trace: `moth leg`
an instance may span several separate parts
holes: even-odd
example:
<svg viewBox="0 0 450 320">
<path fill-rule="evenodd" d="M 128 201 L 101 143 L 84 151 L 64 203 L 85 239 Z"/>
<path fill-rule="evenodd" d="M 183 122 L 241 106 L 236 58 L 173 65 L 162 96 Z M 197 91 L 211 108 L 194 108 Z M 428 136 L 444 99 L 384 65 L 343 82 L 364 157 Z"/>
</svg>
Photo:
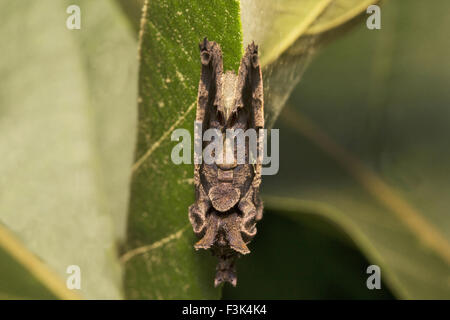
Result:
<svg viewBox="0 0 450 320">
<path fill-rule="evenodd" d="M 228 242 L 230 248 L 242 254 L 246 254 L 251 253 L 247 246 L 242 237 L 240 225 L 242 224 L 240 217 L 238 217 L 237 213 L 232 213 L 222 219 L 222 228 L 225 232 L 225 236 Z"/>
<path fill-rule="evenodd" d="M 257 231 L 256 226 L 256 222 L 257 210 L 255 206 L 252 201 L 253 199 L 253 190 L 250 189 L 246 196 L 240 201 L 238 206 L 243 215 L 243 219 L 242 217 L 240 232 L 245 242 L 249 242 L 256 234 Z"/>
<path fill-rule="evenodd" d="M 262 146 L 263 145 L 258 142 L 258 155 L 261 155 L 261 156 L 258 156 L 257 162 L 254 166 L 254 173 L 255 175 L 252 184 L 251 188 L 253 189 L 253 204 L 255 205 L 256 211 L 256 221 L 260 221 L 262 219 L 263 215 L 263 203 L 260 197 L 259 192 L 259 188 L 261 183 L 261 179 L 262 159 L 262 153 L 263 151 Z"/>
<path fill-rule="evenodd" d="M 206 214 L 211 206 L 210 201 L 202 185 L 197 180 L 199 180 L 197 170 L 194 174 L 194 182 L 196 186 L 197 200 L 194 204 L 189 207 L 189 219 L 193 228 L 195 234 L 200 237 L 204 235 L 206 227 Z"/>
<path fill-rule="evenodd" d="M 209 249 L 214 243 L 217 235 L 218 229 L 218 220 L 219 218 L 217 216 L 214 212 L 209 215 L 207 222 L 207 225 L 206 232 L 202 239 L 200 239 L 194 246 L 195 250 L 202 249 Z"/>
<path fill-rule="evenodd" d="M 262 219 L 263 215 L 263 203 L 259 194 L 259 191 L 254 193 L 254 197 L 253 201 L 255 205 L 256 211 L 256 221 L 260 221 Z"/>
</svg>

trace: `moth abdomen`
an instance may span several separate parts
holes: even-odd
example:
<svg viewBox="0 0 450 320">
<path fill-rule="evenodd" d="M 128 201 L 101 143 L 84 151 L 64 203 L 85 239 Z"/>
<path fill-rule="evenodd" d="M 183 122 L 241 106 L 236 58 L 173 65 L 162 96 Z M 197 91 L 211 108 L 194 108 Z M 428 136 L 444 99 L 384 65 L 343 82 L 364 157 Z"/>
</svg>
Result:
<svg viewBox="0 0 450 320">
<path fill-rule="evenodd" d="M 189 218 L 195 234 L 201 239 L 194 245 L 195 249 L 210 249 L 213 255 L 218 258 L 215 281 L 216 286 L 224 282 L 228 282 L 235 286 L 237 282 L 235 264 L 237 257 L 251 253 L 247 245 L 256 235 L 256 222 L 262 218 L 262 203 L 259 197 L 259 187 L 261 180 L 261 163 L 249 163 L 250 146 L 245 139 L 232 139 L 232 141 L 244 141 L 242 146 L 236 146 L 232 161 L 220 161 L 220 151 L 213 150 L 210 155 L 214 157 L 214 161 L 211 165 L 204 162 L 195 166 L 194 177 L 196 192 L 196 201 L 189 209 Z M 218 44 L 205 38 L 199 45 L 202 72 L 199 84 L 196 120 L 204 125 L 203 130 L 214 129 L 224 132 L 238 130 L 245 131 L 263 128 L 264 121 L 262 78 L 258 55 L 258 46 L 253 43 L 248 46 L 242 59 L 237 76 L 233 71 L 223 72 L 222 52 Z M 241 163 L 239 157 L 236 158 L 238 148 L 244 149 L 245 163 Z M 219 141 L 212 140 L 204 143 L 203 149 L 214 143 L 225 145 L 225 140 Z M 258 145 L 254 148 L 259 152 L 263 151 L 258 139 L 254 139 Z"/>
</svg>

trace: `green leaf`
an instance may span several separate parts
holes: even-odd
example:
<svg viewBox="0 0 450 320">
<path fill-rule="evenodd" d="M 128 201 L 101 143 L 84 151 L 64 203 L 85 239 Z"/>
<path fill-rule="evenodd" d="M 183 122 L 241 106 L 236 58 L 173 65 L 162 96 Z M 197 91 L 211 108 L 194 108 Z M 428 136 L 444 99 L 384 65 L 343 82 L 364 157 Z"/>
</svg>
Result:
<svg viewBox="0 0 450 320">
<path fill-rule="evenodd" d="M 329 5 L 314 22 L 310 25 L 304 35 L 320 35 L 341 27 L 365 12 L 369 6 L 379 3 L 381 1 L 373 0 L 333 0 Z"/>
<path fill-rule="evenodd" d="M 273 208 L 279 208 L 293 218 L 308 205 L 315 214 L 331 220 L 348 234 L 371 262 L 380 266 L 383 279 L 399 298 L 432 299 L 450 299 L 450 221 L 448 213 L 449 169 L 449 120 L 448 103 L 450 97 L 447 85 L 450 80 L 450 69 L 444 58 L 450 54 L 450 47 L 445 34 L 434 31 L 448 29 L 450 25 L 445 14 L 450 8 L 448 1 L 441 1 L 428 11 L 422 1 L 398 2 L 391 1 L 383 7 L 382 32 L 371 31 L 362 26 L 360 30 L 340 43 L 333 46 L 314 62 L 306 75 L 309 81 L 296 89 L 290 101 L 299 111 L 287 109 L 280 118 L 280 130 L 282 134 L 280 158 L 282 162 L 278 177 L 264 177 L 265 194 L 282 196 L 267 203 Z"/>
<path fill-rule="evenodd" d="M 6 296 L 37 297 L 36 284 L 25 285 L 21 283 L 23 271 L 57 297 L 64 298 L 73 295 L 61 293 L 65 288 L 66 270 L 69 265 L 78 265 L 81 269 L 81 290 L 76 292 L 85 298 L 121 298 L 121 271 L 116 250 L 117 242 L 124 238 L 129 169 L 132 163 L 133 133 L 135 127 L 136 81 L 137 75 L 136 42 L 124 17 L 114 2 L 106 0 L 90 1 L 61 1 L 43 0 L 38 2 L 2 1 L 0 7 L 2 18 L 1 36 L 4 42 L 0 67 L 3 84 L 0 89 L 1 112 L 0 123 L 0 151 L 2 155 L 0 169 L 0 221 L 14 233 L 21 245 L 10 247 L 11 239 L 2 233 L 0 244 L 11 263 L 6 272 L 0 272 L 1 292 Z M 81 30 L 66 29 L 67 7 L 72 4 L 79 5 L 81 10 Z M 53 290 L 57 281 L 62 290 Z M 36 261 L 43 263 L 35 271 Z M 49 297 L 49 292 L 39 297 Z"/>
<path fill-rule="evenodd" d="M 193 165 L 174 165 L 171 160 L 171 149 L 176 144 L 170 141 L 171 132 L 177 128 L 187 128 L 192 134 L 201 64 L 200 64 L 198 44 L 205 36 L 221 44 L 224 60 L 224 69 L 237 71 L 242 53 L 242 39 L 239 12 L 239 2 L 227 0 L 213 1 L 167 1 L 145 1 L 140 42 L 139 113 L 138 140 L 135 163 L 132 169 L 131 196 L 129 210 L 127 252 L 121 259 L 126 265 L 125 285 L 128 298 L 154 299 L 219 298 L 220 291 L 213 286 L 214 260 L 209 253 L 195 252 L 193 248 L 194 236 L 188 220 L 188 206 L 194 202 Z"/>
</svg>

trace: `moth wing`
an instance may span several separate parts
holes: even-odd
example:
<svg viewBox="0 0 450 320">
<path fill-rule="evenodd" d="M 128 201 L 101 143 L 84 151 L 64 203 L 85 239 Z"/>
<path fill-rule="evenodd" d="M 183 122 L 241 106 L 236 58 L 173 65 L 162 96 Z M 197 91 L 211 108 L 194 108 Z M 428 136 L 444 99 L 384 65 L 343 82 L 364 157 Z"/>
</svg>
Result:
<svg viewBox="0 0 450 320">
<path fill-rule="evenodd" d="M 199 44 L 201 61 L 202 65 L 201 76 L 198 91 L 196 121 L 202 123 L 203 127 L 203 133 L 208 127 L 212 109 L 213 111 L 213 106 L 221 105 L 221 85 L 223 70 L 223 61 L 221 48 L 215 41 L 208 41 L 206 36 L 203 41 Z"/>
<path fill-rule="evenodd" d="M 238 74 L 238 80 L 236 90 L 236 111 L 239 112 L 239 109 L 246 109 L 249 116 L 249 127 L 257 130 L 264 127 L 264 115 L 263 92 L 263 88 L 262 73 L 258 55 L 258 47 L 254 42 L 247 47 L 241 62 Z"/>
</svg>

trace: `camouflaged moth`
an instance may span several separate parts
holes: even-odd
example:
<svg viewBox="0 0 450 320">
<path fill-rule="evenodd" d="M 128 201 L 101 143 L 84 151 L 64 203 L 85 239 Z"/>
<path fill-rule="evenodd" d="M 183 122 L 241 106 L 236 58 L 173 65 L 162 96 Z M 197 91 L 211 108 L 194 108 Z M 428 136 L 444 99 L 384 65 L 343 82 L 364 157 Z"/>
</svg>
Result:
<svg viewBox="0 0 450 320">
<path fill-rule="evenodd" d="M 261 162 L 239 164 L 235 161 L 230 163 L 195 164 L 194 177 L 196 200 L 189 208 L 189 218 L 195 234 L 201 239 L 194 245 L 195 249 L 210 249 L 219 261 L 216 269 L 215 286 L 223 282 L 228 282 L 235 286 L 237 282 L 235 263 L 237 258 L 250 252 L 247 245 L 256 234 L 256 222 L 262 218 L 263 206 L 259 196 L 259 188 L 261 181 Z M 258 47 L 253 43 L 247 47 L 239 68 L 238 75 L 231 71 L 224 72 L 221 48 L 218 44 L 206 38 L 199 44 L 202 68 L 198 91 L 196 122 L 202 124 L 202 131 L 212 128 L 224 132 L 228 129 L 239 129 L 246 130 L 252 128 L 259 132 L 264 126 L 263 83 L 261 69 L 258 57 Z M 258 153 L 263 149 L 258 138 Z M 250 158 L 248 148 L 245 152 L 246 159 Z M 203 150 L 210 142 L 203 142 L 202 146 Z"/>
</svg>

